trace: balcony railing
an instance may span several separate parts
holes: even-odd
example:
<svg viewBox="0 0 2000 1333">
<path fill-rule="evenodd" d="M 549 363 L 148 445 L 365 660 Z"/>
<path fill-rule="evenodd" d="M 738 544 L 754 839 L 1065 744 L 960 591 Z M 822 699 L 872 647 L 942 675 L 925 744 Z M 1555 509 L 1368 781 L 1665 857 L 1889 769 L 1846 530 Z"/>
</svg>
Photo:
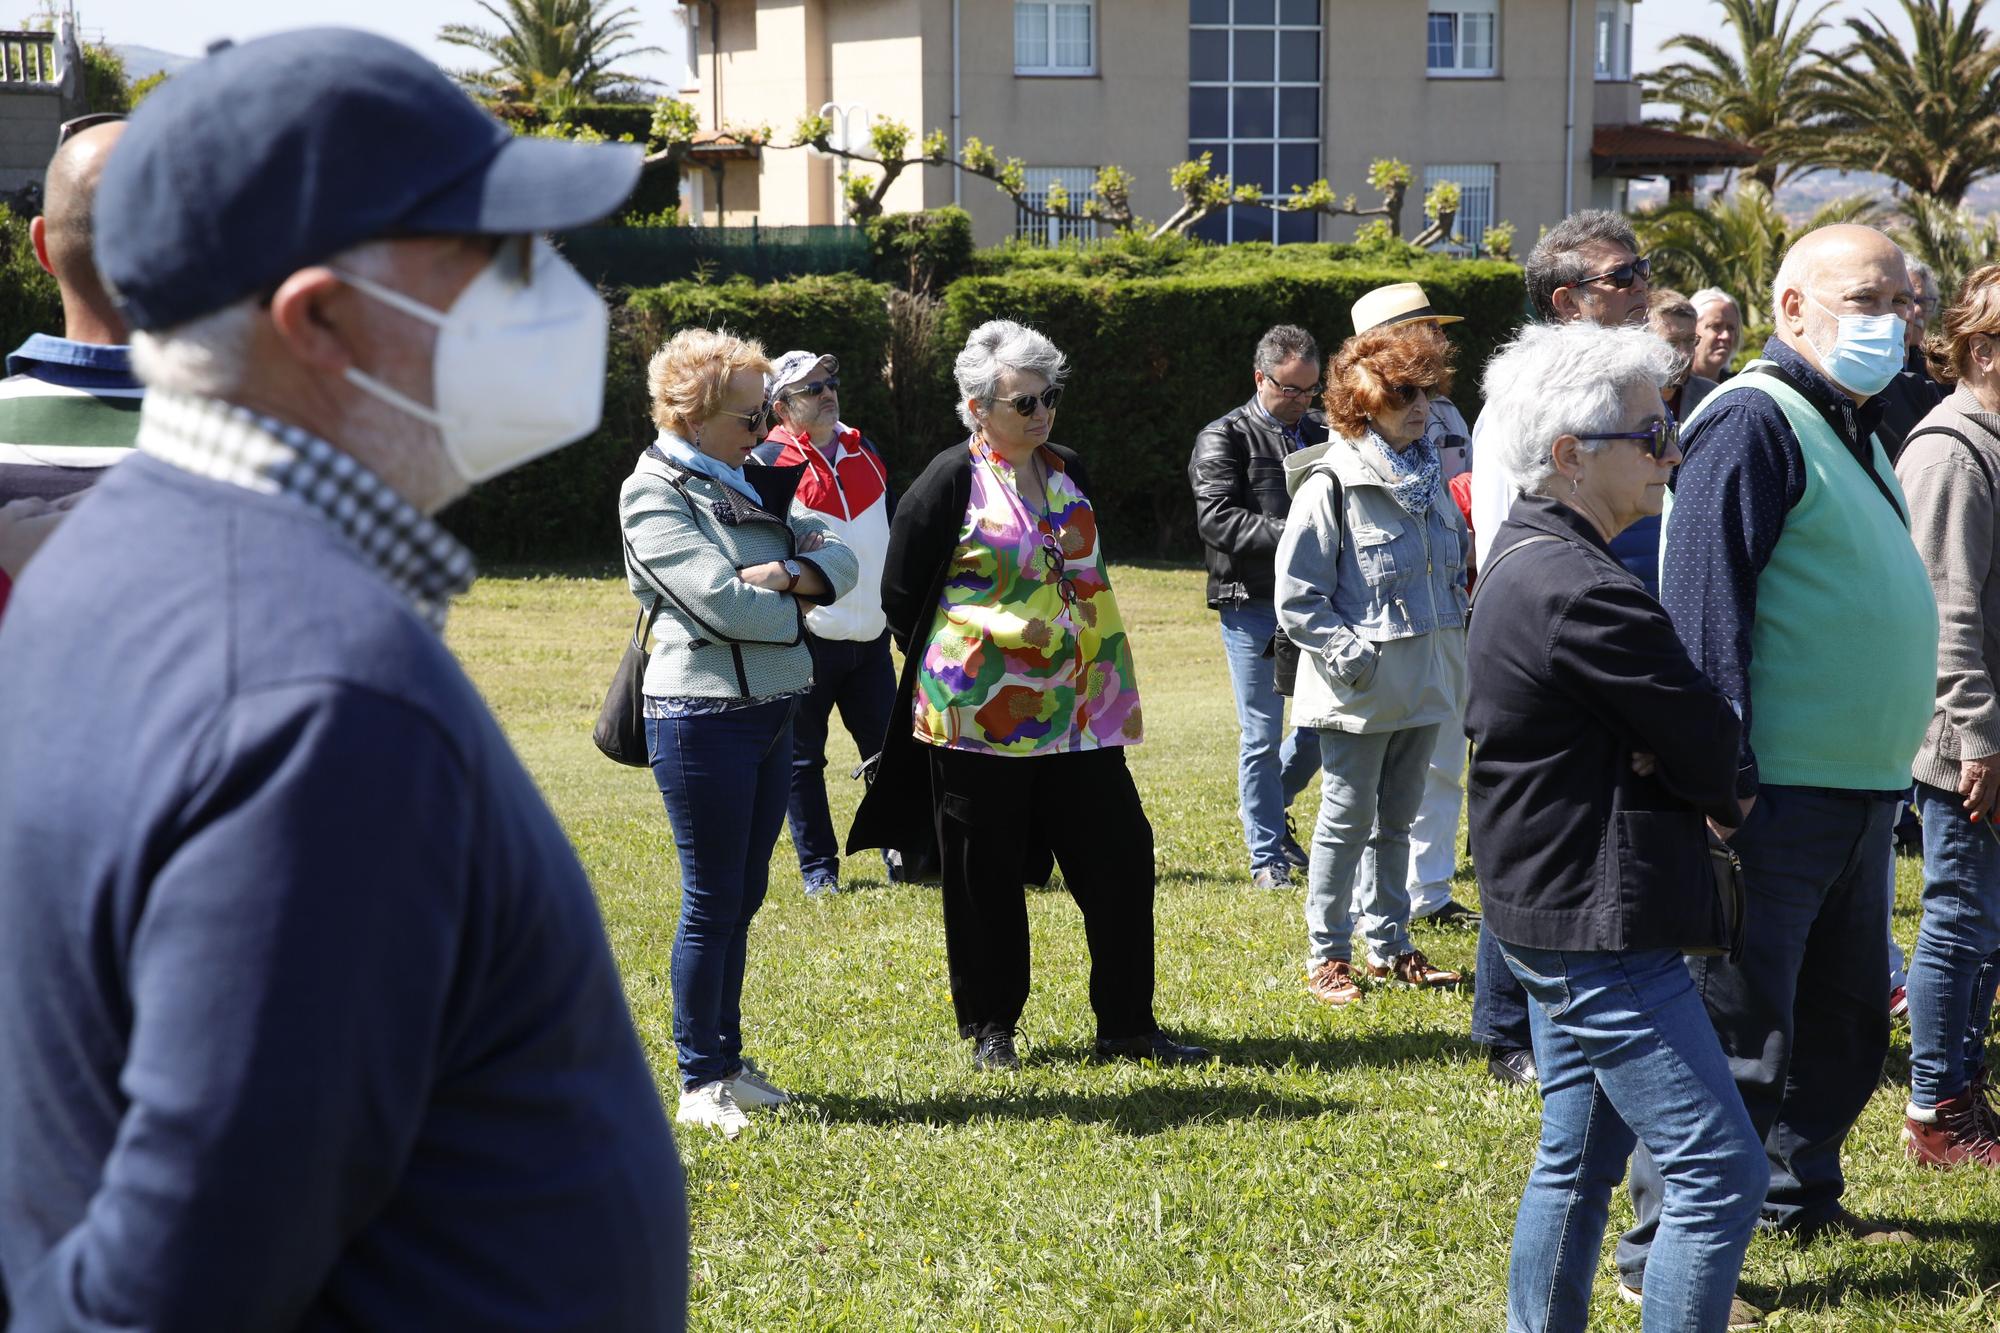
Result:
<svg viewBox="0 0 2000 1333">
<path fill-rule="evenodd" d="M 54 86 L 60 79 L 55 37 L 52 33 L 19 31 L 0 31 L 0 85 Z"/>
</svg>

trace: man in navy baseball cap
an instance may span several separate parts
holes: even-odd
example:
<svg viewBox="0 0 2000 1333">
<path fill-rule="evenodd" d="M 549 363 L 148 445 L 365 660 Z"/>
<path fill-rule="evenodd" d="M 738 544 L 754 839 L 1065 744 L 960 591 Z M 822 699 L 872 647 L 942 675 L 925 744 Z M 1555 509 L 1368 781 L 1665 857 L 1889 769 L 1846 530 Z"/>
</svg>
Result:
<svg viewBox="0 0 2000 1333">
<path fill-rule="evenodd" d="M 595 429 L 604 386 L 606 319 L 601 300 L 536 233 L 586 223 L 619 206 L 640 170 L 637 149 L 515 138 L 415 53 L 364 33 L 321 28 L 224 48 L 150 96 L 107 161 L 94 212 L 97 258 L 148 386 L 135 455 L 88 495 L 36 556 L 0 630 L 0 1098 L 0 1281 L 17 1328 L 681 1328 L 685 1303 L 685 1207 L 678 1159 L 585 875 L 560 826 L 439 635 L 450 600 L 471 581 L 471 558 L 429 515 L 470 486 Z"/>
</svg>

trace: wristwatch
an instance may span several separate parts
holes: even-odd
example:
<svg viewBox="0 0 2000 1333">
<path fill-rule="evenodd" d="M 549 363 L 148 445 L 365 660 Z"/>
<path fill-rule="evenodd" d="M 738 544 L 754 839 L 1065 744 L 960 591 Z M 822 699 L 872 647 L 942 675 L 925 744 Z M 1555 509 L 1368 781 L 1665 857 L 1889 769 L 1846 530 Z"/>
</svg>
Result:
<svg viewBox="0 0 2000 1333">
<path fill-rule="evenodd" d="M 799 561 L 789 558 L 782 561 L 781 567 L 790 579 L 787 591 L 795 588 L 803 573 L 803 567 Z"/>
</svg>

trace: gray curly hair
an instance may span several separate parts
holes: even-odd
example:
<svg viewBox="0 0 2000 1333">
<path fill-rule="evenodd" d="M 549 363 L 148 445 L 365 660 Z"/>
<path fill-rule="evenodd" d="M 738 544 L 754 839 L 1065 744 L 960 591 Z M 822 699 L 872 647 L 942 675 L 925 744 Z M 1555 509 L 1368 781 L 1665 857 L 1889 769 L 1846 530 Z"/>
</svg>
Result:
<svg viewBox="0 0 2000 1333">
<path fill-rule="evenodd" d="M 955 361 L 954 370 L 959 399 L 958 414 L 969 431 L 978 427 L 967 400 L 976 400 L 990 406 L 997 393 L 998 380 L 1008 369 L 1042 375 L 1052 387 L 1061 383 L 1068 372 L 1067 358 L 1045 335 L 1016 321 L 1000 319 L 986 322 L 973 330 Z"/>
</svg>

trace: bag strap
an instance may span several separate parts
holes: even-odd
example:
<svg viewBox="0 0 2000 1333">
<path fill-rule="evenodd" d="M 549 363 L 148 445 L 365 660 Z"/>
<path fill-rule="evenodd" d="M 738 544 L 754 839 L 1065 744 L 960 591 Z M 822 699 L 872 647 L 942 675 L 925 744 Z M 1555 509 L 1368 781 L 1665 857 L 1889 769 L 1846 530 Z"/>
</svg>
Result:
<svg viewBox="0 0 2000 1333">
<path fill-rule="evenodd" d="M 1978 447 L 1968 437 L 1956 430 L 1942 426 L 1920 427 L 1904 438 L 1905 450 L 1911 441 L 1926 435 L 1940 435 L 1955 440 L 1969 451 L 1990 491 L 1994 490 L 1995 480 L 1991 467 Z"/>
<path fill-rule="evenodd" d="M 1481 570 L 1468 600 L 1468 616 L 1476 603 L 1481 589 L 1487 586 L 1494 572 L 1506 558 L 1526 547 L 1543 543 L 1561 541 L 1561 537 L 1551 534 L 1539 534 L 1524 539 L 1506 548 L 1492 557 L 1485 569 Z"/>
</svg>

